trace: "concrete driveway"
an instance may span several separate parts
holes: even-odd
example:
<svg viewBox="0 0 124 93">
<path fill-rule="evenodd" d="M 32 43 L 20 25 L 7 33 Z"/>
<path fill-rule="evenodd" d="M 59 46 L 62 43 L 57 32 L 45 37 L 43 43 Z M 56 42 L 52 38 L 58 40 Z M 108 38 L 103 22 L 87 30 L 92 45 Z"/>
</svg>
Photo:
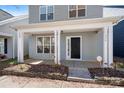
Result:
<svg viewBox="0 0 124 93">
<path fill-rule="evenodd" d="M 83 87 L 88 88 L 98 88 L 96 87 L 100 88 L 100 87 L 105 88 L 118 87 L 116 86 L 105 85 L 91 84 L 86 83 L 74 82 L 63 81 L 57 80 L 46 79 L 36 78 L 23 77 L 11 76 L 1 76 L 0 79 L 0 87 L 3 88 L 85 88 Z"/>
</svg>

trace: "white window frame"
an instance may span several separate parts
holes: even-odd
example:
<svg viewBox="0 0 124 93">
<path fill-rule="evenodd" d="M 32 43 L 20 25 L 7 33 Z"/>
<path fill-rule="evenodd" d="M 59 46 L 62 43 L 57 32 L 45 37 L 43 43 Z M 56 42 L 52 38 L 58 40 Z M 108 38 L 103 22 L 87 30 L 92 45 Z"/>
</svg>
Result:
<svg viewBox="0 0 124 93">
<path fill-rule="evenodd" d="M 1 48 L 3 51 L 0 52 L 0 54 L 4 54 L 4 39 L 5 38 L 0 38 L 1 39 L 3 40 L 3 41 L 2 43 L 1 41 L 2 45 L 0 45 Z M 2 48 L 3 48 L 3 49 L 2 49 Z"/>
<path fill-rule="evenodd" d="M 55 6 L 53 5 L 45 5 L 46 9 L 46 14 L 47 12 L 46 16 L 46 20 L 41 20 L 41 16 L 40 18 L 41 14 L 41 10 L 42 6 L 40 6 L 39 11 L 39 20 L 41 21 L 50 21 L 54 20 L 55 8 Z M 48 6 L 52 6 L 53 8 L 53 19 L 50 19 L 48 20 L 48 15 L 47 17 L 48 11 L 47 13 L 48 7 Z"/>
<path fill-rule="evenodd" d="M 51 38 L 55 36 L 36 36 L 36 54 L 55 54 L 51 52 L 51 48 L 52 44 L 51 42 Z M 44 37 L 49 37 L 50 39 L 50 52 L 48 53 L 44 53 Z M 38 43 L 38 38 L 41 37 L 43 38 L 43 42 L 42 40 L 43 44 L 43 53 L 38 53 L 37 49 Z"/>
<path fill-rule="evenodd" d="M 68 17 L 69 19 L 78 18 L 86 17 L 87 15 L 87 5 L 85 5 L 85 16 L 78 16 L 78 5 L 74 5 L 76 6 L 76 17 L 70 17 L 70 12 L 69 14 L 70 10 L 69 8 L 71 8 L 69 6 L 71 5 L 68 5 Z"/>
</svg>

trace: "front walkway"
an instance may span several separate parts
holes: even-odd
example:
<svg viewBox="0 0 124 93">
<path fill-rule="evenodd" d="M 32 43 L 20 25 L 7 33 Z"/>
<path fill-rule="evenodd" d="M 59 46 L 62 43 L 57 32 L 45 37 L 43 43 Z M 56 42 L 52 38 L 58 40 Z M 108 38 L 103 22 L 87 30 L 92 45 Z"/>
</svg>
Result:
<svg viewBox="0 0 124 93">
<path fill-rule="evenodd" d="M 91 77 L 90 76 L 90 72 L 89 74 L 88 68 L 100 67 L 100 64 L 98 62 L 94 62 L 82 61 L 63 61 L 61 64 L 69 67 L 69 77 L 68 75 L 69 78 L 73 77 L 78 78 L 83 78 L 90 79 Z M 33 65 L 38 64 L 55 64 L 53 60 L 48 60 L 50 61 L 46 60 L 42 60 L 32 59 L 27 59 L 29 60 L 25 60 L 25 63 L 35 64 Z"/>
<path fill-rule="evenodd" d="M 57 80 L 46 79 L 36 78 L 23 77 L 11 76 L 0 76 L 0 88 L 85 88 L 83 87 L 88 88 L 110 88 L 119 87 L 119 86 L 103 85 L 94 84 L 84 83 L 76 82 L 72 82 Z"/>
</svg>

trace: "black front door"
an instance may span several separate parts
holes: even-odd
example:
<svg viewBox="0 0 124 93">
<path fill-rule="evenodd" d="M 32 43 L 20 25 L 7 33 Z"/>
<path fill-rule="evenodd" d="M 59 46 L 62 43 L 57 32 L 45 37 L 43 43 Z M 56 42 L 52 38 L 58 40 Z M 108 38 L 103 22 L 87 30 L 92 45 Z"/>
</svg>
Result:
<svg viewBox="0 0 124 93">
<path fill-rule="evenodd" d="M 80 55 L 81 57 L 80 52 L 80 37 L 71 37 L 71 58 L 74 59 L 80 59 Z"/>
</svg>

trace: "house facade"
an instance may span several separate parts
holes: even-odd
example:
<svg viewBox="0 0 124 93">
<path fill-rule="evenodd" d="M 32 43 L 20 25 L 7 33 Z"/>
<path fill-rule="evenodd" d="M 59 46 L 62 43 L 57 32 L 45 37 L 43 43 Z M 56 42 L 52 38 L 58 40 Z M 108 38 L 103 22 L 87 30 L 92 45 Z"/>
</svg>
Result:
<svg viewBox="0 0 124 93">
<path fill-rule="evenodd" d="M 99 56 L 102 56 L 103 66 L 111 66 L 113 62 L 113 24 L 117 23 L 122 17 L 113 17 L 103 18 L 103 8 L 102 6 L 90 5 L 49 5 L 46 6 L 42 5 L 40 6 L 29 6 L 29 24 L 25 25 L 16 25 L 14 26 L 17 32 L 17 36 L 18 54 L 18 62 L 24 62 L 24 36 L 25 34 L 29 35 L 29 57 L 33 59 L 50 60 L 54 61 L 56 64 L 60 64 L 66 61 L 73 61 L 77 62 L 79 61 L 83 62 L 84 61 L 91 62 L 98 61 L 95 59 Z"/>
<path fill-rule="evenodd" d="M 19 25 L 24 24 L 28 24 L 28 16 L 24 15 L 20 16 L 9 18 L 5 20 L 0 21 L 0 54 L 8 56 L 6 57 L 9 58 L 13 58 L 17 57 L 17 33 L 14 28 L 13 26 L 18 24 Z M 24 47 L 25 51 L 24 50 L 24 55 L 27 55 L 28 53 L 28 36 L 26 35 L 24 35 L 24 39 L 25 39 L 24 43 Z"/>
<path fill-rule="evenodd" d="M 103 9 L 101 6 L 76 6 L 60 5 L 57 5 L 53 6 L 29 6 L 29 23 L 31 24 L 40 23 L 44 23 L 62 21 L 77 20 L 81 19 L 94 18 L 98 18 L 102 17 Z M 64 30 L 61 35 L 60 42 L 62 48 L 61 53 L 61 60 L 72 59 L 68 57 L 72 55 L 68 55 L 67 57 L 67 52 L 65 51 L 69 50 L 66 48 L 72 45 L 70 45 L 66 45 L 68 37 L 71 41 L 71 37 L 72 38 L 76 39 L 76 35 L 78 40 L 79 39 L 77 46 L 75 46 L 74 46 L 76 42 L 74 42 L 73 48 L 75 49 L 76 47 L 80 50 L 72 50 L 76 53 L 76 51 L 78 51 L 77 56 L 79 58 L 73 58 L 76 59 L 82 59 L 81 56 L 83 57 L 83 60 L 88 61 L 95 60 L 98 52 L 100 53 L 100 50 L 97 51 L 97 43 L 95 39 L 97 38 L 96 35 L 97 34 L 93 32 L 89 33 L 85 32 L 83 33 L 79 31 L 75 31 L 71 33 L 64 33 Z M 45 35 L 45 36 L 41 34 L 37 35 L 37 34 L 30 37 L 31 40 L 29 44 L 30 44 L 29 51 L 29 55 L 31 58 L 44 59 L 48 59 L 53 60 L 54 58 L 54 37 L 54 33 L 49 33 Z M 46 49 L 45 47 L 45 43 L 43 45 L 44 48 L 40 49 L 42 42 L 47 42 L 46 43 Z M 93 49 L 92 54 L 90 51 Z M 88 38 L 91 37 L 93 38 Z M 72 51 L 67 51 L 70 52 Z M 73 56 L 73 51 L 72 54 Z M 70 15 L 69 13 L 70 11 Z M 83 40 L 82 38 L 83 36 Z M 41 38 L 41 42 L 40 40 Z M 93 43 L 94 41 L 94 45 Z M 47 44 L 48 42 L 48 46 Z M 48 52 L 47 50 L 48 48 Z M 82 13 L 79 13 L 80 12 Z M 75 32 L 77 33 L 74 33 Z M 90 42 L 87 42 L 88 41 Z"/>
</svg>

